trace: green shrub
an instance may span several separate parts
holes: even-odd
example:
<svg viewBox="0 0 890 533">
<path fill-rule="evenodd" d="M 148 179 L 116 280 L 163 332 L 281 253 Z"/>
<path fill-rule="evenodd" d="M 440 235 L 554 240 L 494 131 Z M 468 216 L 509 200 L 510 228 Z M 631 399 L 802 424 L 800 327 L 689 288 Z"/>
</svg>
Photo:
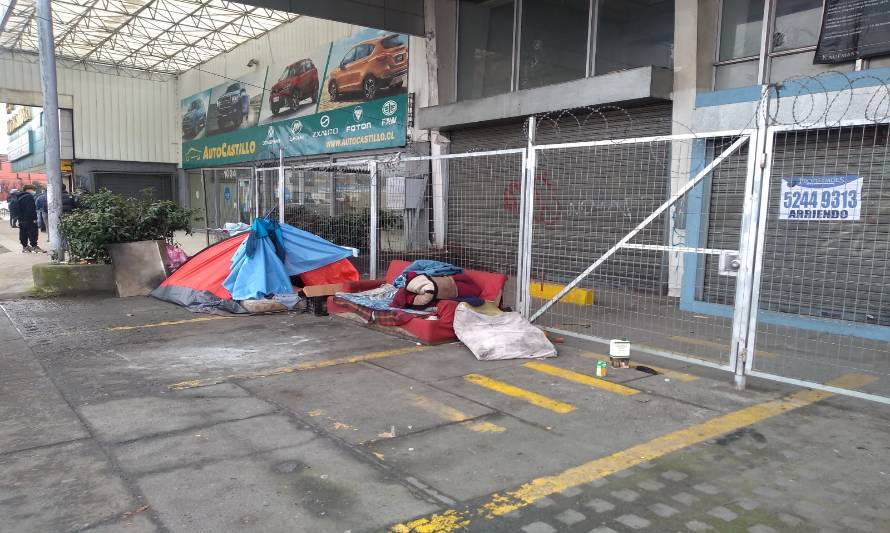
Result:
<svg viewBox="0 0 890 533">
<path fill-rule="evenodd" d="M 110 244 L 162 239 L 171 242 L 175 231 L 184 231 L 191 233 L 191 219 L 193 212 L 171 201 L 161 201 L 153 199 L 147 190 L 141 198 L 127 198 L 104 189 L 96 193 L 80 196 L 80 208 L 63 216 L 60 227 L 62 235 L 67 241 L 70 255 L 74 259 L 101 262 L 110 262 L 106 246 Z"/>
</svg>

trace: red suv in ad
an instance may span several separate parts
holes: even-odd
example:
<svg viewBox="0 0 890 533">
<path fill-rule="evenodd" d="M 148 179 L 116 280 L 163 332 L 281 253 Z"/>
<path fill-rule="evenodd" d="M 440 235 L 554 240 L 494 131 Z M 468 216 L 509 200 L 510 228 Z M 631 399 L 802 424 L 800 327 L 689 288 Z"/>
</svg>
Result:
<svg viewBox="0 0 890 533">
<path fill-rule="evenodd" d="M 331 72 L 328 89 L 331 100 L 336 102 L 344 93 L 360 91 L 365 100 L 372 100 L 380 89 L 399 87 L 405 84 L 408 67 L 408 50 L 405 36 L 396 34 L 365 41 L 354 46 L 345 54 L 338 67 Z"/>
<path fill-rule="evenodd" d="M 307 98 L 311 98 L 312 102 L 316 101 L 319 88 L 318 72 L 311 59 L 302 59 L 285 68 L 279 79 L 272 87 L 269 102 L 272 113 L 277 115 L 283 106 L 293 110 L 297 109 L 301 101 Z"/>
</svg>

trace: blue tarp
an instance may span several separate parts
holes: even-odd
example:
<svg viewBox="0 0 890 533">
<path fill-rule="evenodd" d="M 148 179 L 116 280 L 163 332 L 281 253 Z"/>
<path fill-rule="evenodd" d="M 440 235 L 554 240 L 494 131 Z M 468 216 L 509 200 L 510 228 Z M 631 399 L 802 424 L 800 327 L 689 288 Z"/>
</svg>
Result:
<svg viewBox="0 0 890 533">
<path fill-rule="evenodd" d="M 231 272 L 222 285 L 231 293 L 233 300 L 259 299 L 272 294 L 289 294 L 293 292 L 289 277 L 322 267 L 350 256 L 351 252 L 313 234 L 288 225 L 265 219 L 256 219 L 251 226 L 251 234 L 238 249 L 232 258 Z"/>
</svg>

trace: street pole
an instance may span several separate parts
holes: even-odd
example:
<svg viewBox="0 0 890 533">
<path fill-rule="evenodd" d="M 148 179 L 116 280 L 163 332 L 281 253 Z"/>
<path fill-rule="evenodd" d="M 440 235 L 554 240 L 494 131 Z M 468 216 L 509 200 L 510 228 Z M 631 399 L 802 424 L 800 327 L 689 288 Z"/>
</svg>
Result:
<svg viewBox="0 0 890 533">
<path fill-rule="evenodd" d="M 280 225 L 285 223 L 285 195 L 286 187 L 285 178 L 284 155 L 283 147 L 279 147 L 279 152 L 278 201 L 279 221 Z"/>
<path fill-rule="evenodd" d="M 45 143 L 45 164 L 47 176 L 47 191 L 49 247 L 54 261 L 61 260 L 63 252 L 59 226 L 62 209 L 61 193 L 62 187 L 60 160 L 60 137 L 56 66 L 52 20 L 51 0 L 37 0 L 37 16 L 39 43 L 39 55 L 43 101 L 43 124 Z"/>
</svg>

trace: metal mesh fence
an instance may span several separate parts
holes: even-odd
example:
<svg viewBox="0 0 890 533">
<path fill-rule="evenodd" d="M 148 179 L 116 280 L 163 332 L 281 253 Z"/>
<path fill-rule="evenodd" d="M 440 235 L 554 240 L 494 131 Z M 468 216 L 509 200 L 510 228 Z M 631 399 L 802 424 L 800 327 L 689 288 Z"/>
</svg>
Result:
<svg viewBox="0 0 890 533">
<path fill-rule="evenodd" d="M 436 259 L 454 264 L 464 268 L 504 273 L 510 277 L 504 296 L 504 305 L 515 306 L 515 278 L 518 260 L 520 197 L 524 150 L 505 150 L 493 152 L 463 154 L 449 158 L 408 158 L 379 165 L 378 271 L 382 276 L 392 260 Z"/>
<path fill-rule="evenodd" d="M 864 390 L 890 397 L 890 187 L 885 183 L 890 164 L 890 146 L 888 125 L 868 125 L 775 132 L 772 156 L 763 250 L 756 343 L 759 351 L 753 362 L 753 370 L 780 377 L 826 384 L 850 372 L 863 373 L 876 381 L 865 386 Z"/>
<path fill-rule="evenodd" d="M 368 163 L 327 167 L 291 168 L 286 172 L 284 221 L 293 226 L 313 233 L 341 246 L 348 246 L 359 250 L 359 256 L 351 259 L 362 276 L 366 277 L 370 275 L 371 238 L 371 179 Z"/>
<path fill-rule="evenodd" d="M 705 295 L 731 295 L 735 290 L 735 277 L 720 274 L 718 261 L 703 253 L 712 248 L 738 250 L 741 203 L 738 196 L 723 193 L 729 190 L 743 190 L 746 177 L 747 148 L 736 149 L 699 183 L 577 284 L 563 299 L 538 317 L 537 324 L 572 334 L 600 339 L 627 338 L 639 349 L 703 360 L 723 366 L 729 363 L 732 332 L 732 307 L 728 307 L 719 315 L 700 313 L 697 308 L 708 303 Z M 564 148 L 556 147 L 537 150 L 530 273 L 531 313 L 535 314 L 546 302 L 615 245 L 738 138 L 722 137 L 682 140 L 654 140 L 628 141 Z M 667 251 L 666 247 L 687 247 L 687 252 Z"/>
</svg>

